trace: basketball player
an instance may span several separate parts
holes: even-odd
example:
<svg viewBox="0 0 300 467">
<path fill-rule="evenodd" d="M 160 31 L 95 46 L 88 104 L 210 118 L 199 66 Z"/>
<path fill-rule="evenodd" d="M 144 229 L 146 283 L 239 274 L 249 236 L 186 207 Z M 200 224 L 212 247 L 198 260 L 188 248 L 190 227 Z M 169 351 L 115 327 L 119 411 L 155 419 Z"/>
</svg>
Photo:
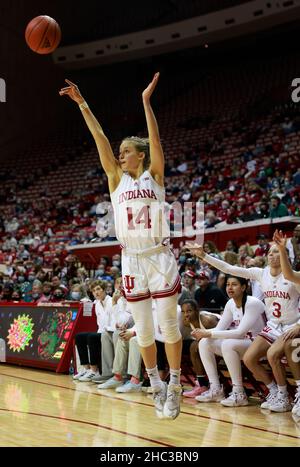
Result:
<svg viewBox="0 0 300 467">
<path fill-rule="evenodd" d="M 299 347 L 300 339 L 300 324 L 285 334 L 285 344 L 284 348 L 289 366 L 294 376 L 296 385 L 296 391 L 292 414 L 299 418 L 300 418 L 300 373 L 299 350 L 297 353 L 296 347 Z M 280 261 L 284 277 L 288 280 L 296 284 L 300 285 L 300 272 L 293 271 L 290 263 L 287 251 L 287 239 L 281 231 L 276 230 L 273 237 L 274 242 L 277 244 L 280 254 Z"/>
<path fill-rule="evenodd" d="M 164 177 L 164 157 L 157 122 L 151 106 L 150 99 L 159 79 L 159 73 L 156 73 L 152 81 L 142 93 L 142 97 L 148 131 L 149 139 L 144 139 L 137 137 L 127 137 L 122 141 L 118 161 L 114 157 L 110 143 L 97 120 L 75 84 L 67 80 L 68 86 L 60 90 L 60 95 L 67 95 L 77 103 L 97 146 L 102 166 L 108 178 L 108 184 L 114 211 L 116 234 L 122 246 L 122 267 L 123 285 L 127 300 L 130 304 L 141 352 L 151 383 L 156 414 L 160 418 L 174 419 L 179 415 L 181 391 L 180 378 L 180 368 L 182 340 L 177 321 L 177 298 L 180 282 L 176 260 L 168 245 L 168 239 L 164 238 L 165 224 L 162 206 L 165 200 Z M 170 381 L 169 385 L 162 381 L 158 374 L 151 303 L 152 299 L 157 299 L 159 325 L 164 336 L 167 357 L 170 368 Z"/>
<path fill-rule="evenodd" d="M 230 265 L 205 253 L 201 245 L 194 244 L 186 244 L 188 249 L 209 264 L 225 273 L 259 281 L 263 293 L 266 307 L 267 324 L 259 334 L 244 355 L 244 362 L 254 375 L 256 379 L 265 383 L 269 391 L 266 401 L 262 403 L 261 407 L 278 412 L 284 412 L 292 410 L 288 395 L 285 373 L 281 360 L 284 355 L 285 335 L 297 328 L 300 321 L 300 316 L 298 307 L 300 286 L 285 279 L 282 273 L 280 262 L 280 253 L 277 245 L 273 244 L 268 253 L 268 266 L 262 269 L 253 267 L 247 269 Z M 262 365 L 260 359 L 266 355 L 271 366 L 276 383 Z"/>
<path fill-rule="evenodd" d="M 226 291 L 230 299 L 226 304 L 222 315 L 216 327 L 212 329 L 195 329 L 191 334 L 199 340 L 199 351 L 201 360 L 208 376 L 210 385 L 209 389 L 196 397 L 199 402 L 209 402 L 220 401 L 222 405 L 230 407 L 244 406 L 248 404 L 247 396 L 243 387 L 241 365 L 241 361 L 246 351 L 250 346 L 253 340 L 263 328 L 265 324 L 265 307 L 263 303 L 256 298 L 247 295 L 247 287 L 248 283 L 247 279 L 232 276 L 228 276 L 226 283 Z M 228 368 L 232 382 L 232 392 L 226 399 L 220 383 L 215 356 L 216 355 L 222 356 Z"/>
</svg>

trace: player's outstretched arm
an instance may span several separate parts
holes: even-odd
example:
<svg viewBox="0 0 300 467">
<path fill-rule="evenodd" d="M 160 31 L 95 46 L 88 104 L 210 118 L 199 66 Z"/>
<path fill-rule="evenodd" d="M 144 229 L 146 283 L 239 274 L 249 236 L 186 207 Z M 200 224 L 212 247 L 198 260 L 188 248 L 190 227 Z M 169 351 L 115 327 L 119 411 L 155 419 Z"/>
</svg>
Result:
<svg viewBox="0 0 300 467">
<path fill-rule="evenodd" d="M 231 265 L 223 261 L 205 253 L 202 246 L 196 243 L 190 243 L 186 242 L 185 248 L 192 254 L 198 257 L 206 262 L 215 268 L 227 274 L 231 274 L 235 276 L 242 277 L 247 279 L 251 279 L 260 280 L 262 273 L 262 269 L 254 267 L 248 269 L 236 266 Z"/>
<path fill-rule="evenodd" d="M 300 273 L 293 270 L 290 263 L 286 247 L 287 239 L 283 234 L 281 230 L 279 231 L 276 229 L 273 236 L 273 240 L 278 247 L 280 255 L 280 261 L 283 274 L 286 279 L 290 281 L 300 285 Z"/>
<path fill-rule="evenodd" d="M 121 171 L 115 158 L 109 141 L 104 132 L 100 124 L 92 112 L 81 94 L 77 85 L 66 79 L 64 80 L 69 84 L 58 92 L 62 96 L 67 95 L 78 104 L 88 127 L 93 136 L 96 143 L 99 154 L 101 164 L 108 177 L 112 176 L 115 177 L 117 172 Z"/>
<path fill-rule="evenodd" d="M 152 81 L 142 93 L 143 103 L 147 125 L 148 131 L 150 150 L 150 166 L 149 170 L 151 174 L 158 184 L 162 186 L 164 185 L 164 156 L 162 148 L 160 139 L 159 130 L 156 118 L 152 109 L 150 99 L 154 90 L 155 90 L 159 77 L 159 73 L 156 73 L 154 76 Z"/>
</svg>

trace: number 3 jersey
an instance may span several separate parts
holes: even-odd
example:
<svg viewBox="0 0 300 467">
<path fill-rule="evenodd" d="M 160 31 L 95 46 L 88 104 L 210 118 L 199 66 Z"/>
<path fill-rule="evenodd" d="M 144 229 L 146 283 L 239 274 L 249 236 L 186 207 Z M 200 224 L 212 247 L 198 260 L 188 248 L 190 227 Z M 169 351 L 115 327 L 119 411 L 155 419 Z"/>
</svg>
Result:
<svg viewBox="0 0 300 467">
<path fill-rule="evenodd" d="M 162 243 L 169 238 L 169 230 L 164 211 L 165 209 L 165 189 L 155 182 L 149 171 L 145 171 L 138 179 L 133 179 L 128 173 L 124 173 L 118 186 L 115 191 L 111 194 L 111 199 L 114 211 L 114 218 L 116 235 L 122 246 L 122 247 L 142 251 L 156 246 Z"/>
<path fill-rule="evenodd" d="M 277 325 L 281 324 L 286 325 L 294 324 L 300 321 L 299 299 L 300 295 L 300 285 L 297 285 L 285 279 L 282 273 L 277 276 L 270 275 L 270 267 L 268 266 L 263 269 L 254 267 L 248 269 L 230 265 L 209 255 L 205 255 L 205 261 L 225 273 L 249 279 L 259 281 L 266 306 L 266 314 L 267 320 Z"/>
</svg>

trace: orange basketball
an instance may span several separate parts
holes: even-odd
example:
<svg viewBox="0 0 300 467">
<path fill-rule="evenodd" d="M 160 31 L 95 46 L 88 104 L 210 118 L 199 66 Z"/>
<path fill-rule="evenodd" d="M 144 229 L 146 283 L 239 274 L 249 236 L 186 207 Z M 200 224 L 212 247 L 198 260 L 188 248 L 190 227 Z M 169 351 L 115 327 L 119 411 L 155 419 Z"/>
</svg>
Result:
<svg viewBox="0 0 300 467">
<path fill-rule="evenodd" d="M 25 35 L 26 42 L 30 49 L 39 54 L 47 54 L 52 53 L 56 49 L 60 42 L 61 38 L 61 30 L 58 24 L 54 19 L 50 17 L 45 15 L 41 15 L 34 18 L 29 22 L 26 28 Z"/>
</svg>

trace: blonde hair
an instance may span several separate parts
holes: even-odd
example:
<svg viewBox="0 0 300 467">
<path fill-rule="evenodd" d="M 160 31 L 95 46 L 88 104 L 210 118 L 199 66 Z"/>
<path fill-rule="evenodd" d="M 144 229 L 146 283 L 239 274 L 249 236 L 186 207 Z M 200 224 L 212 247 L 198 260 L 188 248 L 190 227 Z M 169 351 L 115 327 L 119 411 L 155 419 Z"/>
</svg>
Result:
<svg viewBox="0 0 300 467">
<path fill-rule="evenodd" d="M 123 142 L 126 141 L 133 144 L 138 152 L 144 152 L 145 156 L 143 162 L 143 168 L 146 169 L 149 167 L 150 161 L 150 149 L 149 138 L 142 138 L 135 136 L 128 136 L 123 139 Z"/>
</svg>

